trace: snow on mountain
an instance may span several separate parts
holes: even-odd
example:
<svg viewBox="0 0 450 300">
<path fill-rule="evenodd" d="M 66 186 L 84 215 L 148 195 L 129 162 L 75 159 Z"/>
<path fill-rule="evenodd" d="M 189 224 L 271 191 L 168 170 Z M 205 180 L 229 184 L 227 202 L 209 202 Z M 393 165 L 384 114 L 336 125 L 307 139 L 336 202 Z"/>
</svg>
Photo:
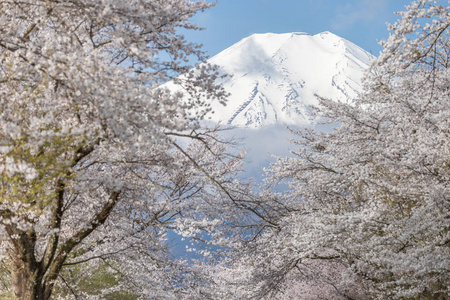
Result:
<svg viewBox="0 0 450 300">
<path fill-rule="evenodd" d="M 329 32 L 324 32 L 314 35 L 304 33 L 268 34 L 255 34 L 242 40 L 210 59 L 209 63 L 220 66 L 220 71 L 232 75 L 223 80 L 223 84 L 226 90 L 231 93 L 226 108 L 218 103 L 212 105 L 215 113 L 209 116 L 213 121 L 238 127 L 257 128 L 264 125 L 283 124 L 305 126 L 314 124 L 316 120 L 311 115 L 310 106 L 319 103 L 315 94 L 339 101 L 352 101 L 362 89 L 361 82 L 364 73 L 374 56 L 352 43 Z"/>
</svg>

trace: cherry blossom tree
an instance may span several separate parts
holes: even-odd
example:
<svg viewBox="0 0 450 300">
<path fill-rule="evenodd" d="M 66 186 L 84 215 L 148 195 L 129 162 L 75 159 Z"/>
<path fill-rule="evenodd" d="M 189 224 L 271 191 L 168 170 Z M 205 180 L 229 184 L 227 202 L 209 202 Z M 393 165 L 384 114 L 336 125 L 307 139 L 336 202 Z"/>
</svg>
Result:
<svg viewBox="0 0 450 300">
<path fill-rule="evenodd" d="M 242 154 L 229 155 L 225 144 L 217 137 L 216 129 L 204 128 L 199 122 L 210 109 L 208 99 L 225 102 L 226 93 L 214 81 L 217 75 L 213 67 L 203 63 L 191 71 L 190 60 L 205 61 L 200 46 L 187 42 L 177 29 L 198 30 L 197 26 L 189 22 L 189 18 L 212 5 L 204 1 L 170 0 L 69 0 L 65 1 L 29 0 L 7 0 L 0 3 L 0 258 L 2 265 L 10 273 L 11 291 L 18 299 L 51 299 L 53 291 L 65 289 L 69 296 L 81 297 L 73 283 L 78 281 L 69 269 L 82 267 L 85 276 L 98 269 L 109 271 L 121 284 L 108 289 L 127 289 L 146 298 L 179 298 L 187 284 L 182 284 L 188 267 L 185 262 L 173 259 L 170 253 L 167 230 L 176 230 L 187 237 L 201 239 L 210 232 L 238 219 L 238 209 L 249 188 L 247 184 L 236 182 L 235 176 L 241 165 Z M 184 92 L 172 92 L 159 86 L 174 78 Z M 219 232 L 213 238 L 221 239 Z"/>
<path fill-rule="evenodd" d="M 303 129 L 296 132 L 295 144 L 298 148 L 292 157 L 279 158 L 269 171 L 268 190 L 264 196 L 272 223 L 263 223 L 264 229 L 257 238 L 250 240 L 243 246 L 234 263 L 230 263 L 226 272 L 249 275 L 238 282 L 239 275 L 229 276 L 226 281 L 241 286 L 245 297 L 289 299 L 289 293 L 306 295 L 304 290 L 293 290 L 293 282 L 302 280 L 301 275 L 309 272 L 305 266 L 315 260 L 319 266 L 332 266 L 322 275 L 332 274 L 336 262 L 345 267 L 340 275 L 329 281 L 323 275 L 318 283 L 329 283 L 327 292 L 337 292 L 330 298 L 359 299 L 365 297 L 372 299 L 447 299 L 449 294 L 450 236 L 450 100 L 450 39 L 450 6 L 447 1 L 417 0 L 400 13 L 401 19 L 390 27 L 391 34 L 388 40 L 382 43 L 385 51 L 375 61 L 365 81 L 365 91 L 351 105 L 322 98 L 317 113 L 336 128 L 330 132 Z M 285 193 L 277 194 L 269 190 L 279 184 L 286 184 L 291 188 Z M 354 284 L 359 288 L 351 290 Z"/>
</svg>

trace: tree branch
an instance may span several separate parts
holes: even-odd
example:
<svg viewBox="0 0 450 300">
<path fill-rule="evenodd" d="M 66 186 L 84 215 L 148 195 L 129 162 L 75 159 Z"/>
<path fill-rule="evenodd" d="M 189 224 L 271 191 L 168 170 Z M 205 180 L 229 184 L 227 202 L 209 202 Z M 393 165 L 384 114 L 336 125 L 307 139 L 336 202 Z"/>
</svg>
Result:
<svg viewBox="0 0 450 300">
<path fill-rule="evenodd" d="M 105 222 L 118 202 L 121 191 L 116 191 L 111 194 L 107 203 L 106 202 L 101 211 L 87 224 L 86 228 L 78 232 L 71 238 L 63 243 L 58 249 L 58 254 L 51 264 L 48 273 L 44 279 L 45 294 L 50 295 L 54 286 L 54 282 L 58 276 L 70 252 L 95 230 L 101 225 Z"/>
</svg>

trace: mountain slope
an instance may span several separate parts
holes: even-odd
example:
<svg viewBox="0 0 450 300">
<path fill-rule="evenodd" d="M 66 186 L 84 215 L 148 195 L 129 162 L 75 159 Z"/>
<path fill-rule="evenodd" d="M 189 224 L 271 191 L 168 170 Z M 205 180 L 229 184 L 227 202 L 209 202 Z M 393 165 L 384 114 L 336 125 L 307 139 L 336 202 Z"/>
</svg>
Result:
<svg viewBox="0 0 450 300">
<path fill-rule="evenodd" d="M 216 113 L 210 115 L 211 120 L 238 127 L 257 128 L 264 125 L 279 124 L 286 124 L 303 126 L 314 124 L 316 120 L 311 116 L 309 107 L 318 103 L 315 94 L 339 101 L 352 101 L 361 90 L 361 79 L 370 62 L 375 57 L 352 43 L 329 32 L 313 35 L 304 33 L 268 34 L 255 34 L 242 40 L 210 59 L 209 62 L 220 66 L 220 71 L 232 75 L 222 82 L 226 90 L 231 93 L 226 108 L 218 104 L 213 104 L 213 109 Z"/>
</svg>

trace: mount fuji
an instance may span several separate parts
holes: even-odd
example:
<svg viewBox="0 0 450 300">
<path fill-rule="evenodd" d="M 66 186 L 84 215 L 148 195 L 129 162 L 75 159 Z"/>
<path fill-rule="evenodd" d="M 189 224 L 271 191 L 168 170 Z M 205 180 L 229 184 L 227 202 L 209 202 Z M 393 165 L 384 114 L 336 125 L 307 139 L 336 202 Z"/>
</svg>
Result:
<svg viewBox="0 0 450 300">
<path fill-rule="evenodd" d="M 219 72 L 232 75 L 221 80 L 225 90 L 231 94 L 225 107 L 219 104 L 211 104 L 214 112 L 208 116 L 212 121 L 237 127 L 258 128 L 265 125 L 282 124 L 286 125 L 307 126 L 314 125 L 318 119 L 312 116 L 310 106 L 318 104 L 317 95 L 338 101 L 352 102 L 362 89 L 361 80 L 370 63 L 374 56 L 356 45 L 340 37 L 329 32 L 323 32 L 315 35 L 305 33 L 265 34 L 255 34 L 243 39 L 210 59 L 209 63 L 219 66 Z"/>
<path fill-rule="evenodd" d="M 289 141 L 293 137 L 286 125 L 292 128 L 314 127 L 320 130 L 331 130 L 332 125 L 325 127 L 318 122 L 320 117 L 313 115 L 311 107 L 319 105 L 318 96 L 338 101 L 350 103 L 362 92 L 362 80 L 372 61 L 376 57 L 356 45 L 330 32 L 324 32 L 314 35 L 305 33 L 265 34 L 254 34 L 240 41 L 211 58 L 208 62 L 218 66 L 218 73 L 230 75 L 219 80 L 229 95 L 226 107 L 216 101 L 211 103 L 212 112 L 206 116 L 206 121 L 232 128 L 221 133 L 225 136 L 239 140 L 247 153 L 243 177 L 248 178 L 253 177 L 256 182 L 262 182 L 265 175 L 261 167 L 266 167 L 274 161 L 274 156 L 290 156 L 292 145 Z M 169 82 L 163 85 L 173 91 L 181 89 L 173 82 Z"/>
</svg>

